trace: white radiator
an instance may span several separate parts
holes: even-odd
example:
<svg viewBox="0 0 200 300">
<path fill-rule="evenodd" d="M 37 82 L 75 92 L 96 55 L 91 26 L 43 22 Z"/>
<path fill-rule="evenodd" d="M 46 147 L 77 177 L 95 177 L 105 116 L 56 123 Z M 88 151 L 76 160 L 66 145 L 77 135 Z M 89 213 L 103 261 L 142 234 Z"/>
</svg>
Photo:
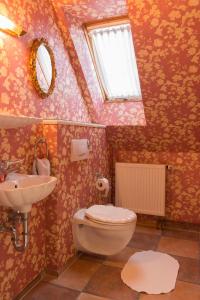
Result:
<svg viewBox="0 0 200 300">
<path fill-rule="evenodd" d="M 163 216 L 165 215 L 165 187 L 166 165 L 141 164 L 123 163 L 116 163 L 115 168 L 115 198 L 116 206 L 120 206 L 132 210 L 137 213 L 152 215 Z"/>
</svg>

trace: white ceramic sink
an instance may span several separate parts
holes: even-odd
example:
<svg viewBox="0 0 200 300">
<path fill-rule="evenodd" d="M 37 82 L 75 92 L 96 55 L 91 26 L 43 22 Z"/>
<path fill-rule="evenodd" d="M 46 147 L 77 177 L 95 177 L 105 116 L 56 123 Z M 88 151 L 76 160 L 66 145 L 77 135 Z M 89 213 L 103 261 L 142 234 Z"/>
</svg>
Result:
<svg viewBox="0 0 200 300">
<path fill-rule="evenodd" d="M 38 202 L 46 197 L 52 192 L 56 185 L 57 180 L 55 177 L 47 176 L 29 175 L 23 174 L 11 173 L 6 177 L 6 181 L 0 184 L 0 205 L 12 208 L 13 210 L 25 213 L 29 212 L 31 210 L 32 204 Z"/>
</svg>

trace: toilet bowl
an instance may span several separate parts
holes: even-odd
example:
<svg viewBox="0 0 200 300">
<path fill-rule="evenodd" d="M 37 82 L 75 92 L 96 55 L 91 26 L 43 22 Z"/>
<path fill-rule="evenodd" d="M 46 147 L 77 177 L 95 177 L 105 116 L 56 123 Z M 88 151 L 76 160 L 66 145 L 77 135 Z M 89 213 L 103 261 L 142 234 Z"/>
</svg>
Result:
<svg viewBox="0 0 200 300">
<path fill-rule="evenodd" d="M 135 213 L 127 209 L 112 206 L 100 205 L 94 205 L 88 209 L 84 208 L 76 212 L 73 218 L 73 223 L 72 225 L 74 242 L 76 249 L 84 252 L 97 254 L 104 255 L 113 255 L 119 252 L 126 247 L 132 236 L 134 232 L 136 224 L 137 217 Z"/>
</svg>

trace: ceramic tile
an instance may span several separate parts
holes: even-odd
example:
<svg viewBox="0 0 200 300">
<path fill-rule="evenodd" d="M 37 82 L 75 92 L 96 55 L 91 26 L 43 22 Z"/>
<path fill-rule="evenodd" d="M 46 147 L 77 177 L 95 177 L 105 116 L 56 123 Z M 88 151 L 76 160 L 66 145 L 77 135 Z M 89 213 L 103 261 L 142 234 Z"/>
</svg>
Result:
<svg viewBox="0 0 200 300">
<path fill-rule="evenodd" d="M 104 265 L 107 265 L 119 267 L 123 268 L 125 264 L 128 260 L 130 256 L 134 254 L 134 253 L 139 251 L 140 250 L 129 247 L 127 247 L 124 249 L 119 253 L 115 255 L 109 256 L 107 258 L 104 262 Z"/>
<path fill-rule="evenodd" d="M 176 286 L 175 290 L 167 294 L 155 295 L 140 294 L 139 300 L 200 300 L 200 286 L 189 283 L 178 281 L 176 285 Z"/>
<path fill-rule="evenodd" d="M 120 300 L 124 299 L 129 300 L 136 300 L 138 295 L 139 294 L 132 290 L 123 283 L 121 279 L 121 270 L 120 268 L 102 265 L 91 279 L 86 287 L 84 291 L 85 292 L 97 295 L 103 297 L 107 297 L 116 300 Z"/>
<path fill-rule="evenodd" d="M 58 278 L 49 278 L 49 283 L 77 290 L 82 291 L 84 287 L 85 287 L 89 280 L 92 276 L 97 270 L 100 266 L 101 264 L 97 262 L 86 260 L 80 258 L 68 269 L 63 272 Z"/>
<path fill-rule="evenodd" d="M 170 237 L 161 237 L 157 250 L 163 252 L 179 256 L 188 257 L 196 259 L 199 259 L 199 255 L 200 249 L 199 242 L 195 241 L 178 239 Z"/>
<path fill-rule="evenodd" d="M 81 256 L 82 259 L 86 260 L 93 261 L 101 263 L 106 259 L 106 256 L 94 254 L 90 254 L 82 253 Z"/>
<path fill-rule="evenodd" d="M 163 230 L 163 231 L 162 235 L 164 236 L 177 238 L 180 239 L 191 240 L 198 241 L 199 239 L 199 232 L 195 231 L 190 231 L 184 230 L 186 231 L 178 230 Z"/>
<path fill-rule="evenodd" d="M 91 255 L 82 253 L 81 257 L 73 263 L 71 267 L 62 273 L 58 278 L 48 275 L 44 279 L 48 283 L 41 289 L 40 285 L 32 291 L 28 296 L 33 298 L 25 298 L 25 300 L 46 300 L 47 293 L 51 293 L 55 300 L 65 300 L 69 299 L 86 300 L 119 300 L 123 299 L 130 300 L 190 300 L 200 300 L 197 296 L 199 291 L 200 283 L 200 261 L 198 258 L 199 244 L 196 240 L 195 235 L 191 236 L 181 232 L 180 235 L 176 236 L 177 232 L 164 230 L 165 236 L 160 237 L 160 232 L 155 229 L 147 228 L 148 230 L 143 229 L 143 227 L 139 227 L 137 231 L 133 236 L 132 240 L 129 245 L 118 254 L 106 257 L 97 255 Z M 151 248 L 156 249 L 160 251 L 173 255 L 179 262 L 180 266 L 176 288 L 174 291 L 168 294 L 154 295 L 139 294 L 128 287 L 122 282 L 120 274 L 122 268 L 129 258 L 133 253 L 143 250 L 147 250 Z M 132 247 L 134 243 L 138 248 Z M 52 292 L 52 285 L 55 286 Z M 186 239 L 181 239 L 182 236 Z M 188 295 L 191 295 L 191 299 Z"/>
<path fill-rule="evenodd" d="M 103 297 L 101 297 L 94 295 L 86 293 L 81 293 L 78 298 L 77 300 L 111 300 L 111 299 Z"/>
<path fill-rule="evenodd" d="M 69 289 L 61 287 L 56 286 L 45 282 L 41 282 L 32 290 L 31 290 L 29 294 L 22 299 L 25 300 L 70 300 L 74 300 L 78 298 L 79 292 Z"/>
<path fill-rule="evenodd" d="M 136 228 L 135 232 L 140 233 L 150 234 L 161 235 L 162 233 L 163 232 L 159 229 L 151 227 L 143 226 L 136 226 Z"/>
<path fill-rule="evenodd" d="M 195 231 L 199 232 L 199 224 L 195 223 L 188 222 L 190 223 L 183 222 L 179 222 L 166 220 L 165 223 L 165 227 L 166 225 L 165 229 L 172 230 L 172 231 L 176 230 L 183 231 Z"/>
<path fill-rule="evenodd" d="M 200 284 L 200 261 L 198 260 L 186 257 L 182 257 L 174 256 L 178 261 L 180 265 L 179 271 L 178 274 L 178 280 L 185 281 L 197 284 Z"/>
<path fill-rule="evenodd" d="M 158 235 L 143 233 L 139 232 L 135 232 L 131 240 L 128 245 L 130 247 L 137 248 L 135 249 L 150 250 L 155 250 L 157 247 L 158 243 L 160 239 L 160 236 Z"/>
</svg>

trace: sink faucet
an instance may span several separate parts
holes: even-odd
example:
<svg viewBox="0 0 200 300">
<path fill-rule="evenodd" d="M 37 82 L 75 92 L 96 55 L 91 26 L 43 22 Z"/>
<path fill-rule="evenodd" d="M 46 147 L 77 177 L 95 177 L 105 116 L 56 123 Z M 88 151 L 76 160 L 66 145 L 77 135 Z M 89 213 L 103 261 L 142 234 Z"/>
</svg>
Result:
<svg viewBox="0 0 200 300">
<path fill-rule="evenodd" d="M 24 159 L 19 159 L 21 160 L 0 160 L 0 182 L 6 181 L 5 180 L 5 179 L 8 173 L 15 172 L 17 172 L 19 170 L 19 166 L 23 163 Z"/>
</svg>

